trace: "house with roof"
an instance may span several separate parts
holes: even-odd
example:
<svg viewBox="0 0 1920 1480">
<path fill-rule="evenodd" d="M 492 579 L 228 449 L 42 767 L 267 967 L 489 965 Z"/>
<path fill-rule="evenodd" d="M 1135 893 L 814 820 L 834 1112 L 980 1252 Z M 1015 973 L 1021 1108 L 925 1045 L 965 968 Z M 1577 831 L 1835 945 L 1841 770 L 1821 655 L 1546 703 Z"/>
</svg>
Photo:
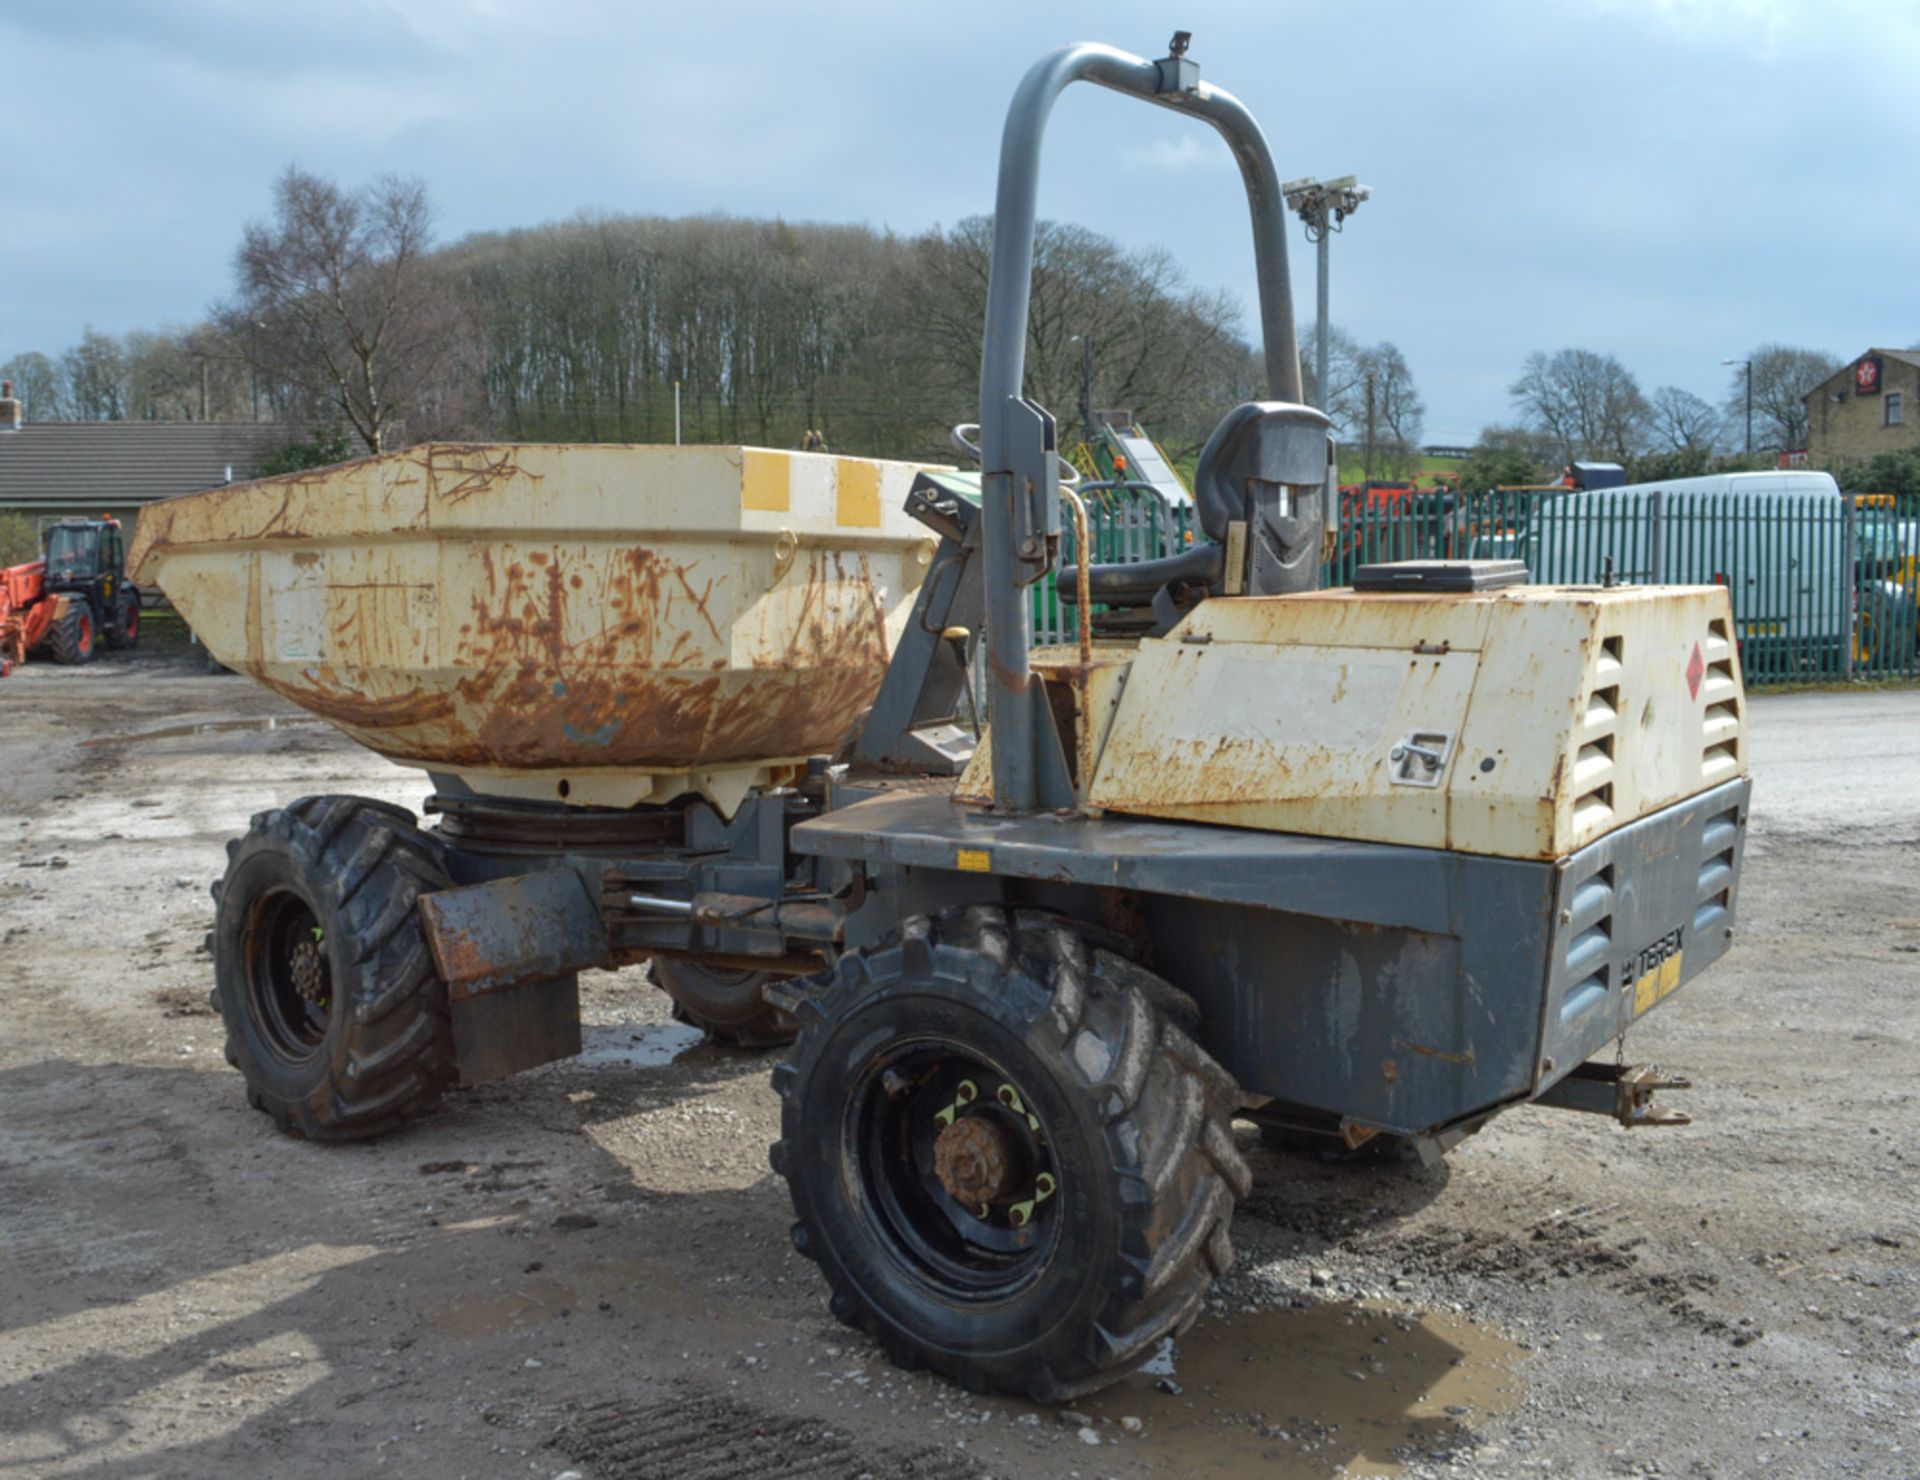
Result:
<svg viewBox="0 0 1920 1480">
<path fill-rule="evenodd" d="M 38 520 L 113 515 L 122 521 L 130 544 L 139 509 L 155 501 L 255 476 L 261 457 L 290 438 L 286 426 L 275 423 L 120 421 L 94 422 L 25 422 L 9 385 L 0 383 L 0 511 L 23 513 Z"/>
<path fill-rule="evenodd" d="M 1872 348 L 1805 394 L 1809 430 L 1806 461 L 1814 467 L 1833 471 L 1883 452 L 1920 447 L 1920 350 Z"/>
</svg>

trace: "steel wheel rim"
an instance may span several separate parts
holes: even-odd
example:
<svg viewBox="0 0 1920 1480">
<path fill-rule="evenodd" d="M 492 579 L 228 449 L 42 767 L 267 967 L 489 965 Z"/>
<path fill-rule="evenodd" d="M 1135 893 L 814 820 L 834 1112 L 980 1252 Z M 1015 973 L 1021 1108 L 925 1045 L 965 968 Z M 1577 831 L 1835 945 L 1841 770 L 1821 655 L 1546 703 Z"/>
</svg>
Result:
<svg viewBox="0 0 1920 1480">
<path fill-rule="evenodd" d="M 1058 1248 L 1064 1193 L 1050 1140 L 1025 1089 L 997 1063 L 974 1050 L 944 1040 L 918 1039 L 893 1043 L 871 1060 L 849 1100 L 842 1151 L 860 1195 L 854 1201 L 865 1224 L 897 1268 L 944 1300 L 987 1304 L 1019 1294 L 1039 1279 Z M 953 1121 L 983 1120 L 1017 1162 L 1008 1190 L 980 1207 L 962 1205 L 942 1182 L 935 1166 L 942 1111 L 953 1108 Z M 975 1086 L 972 1100 L 960 1103 L 967 1084 Z M 1007 1104 L 1001 1090 L 1010 1090 L 1019 1109 Z"/>
<path fill-rule="evenodd" d="M 327 954 L 317 915 L 303 895 L 285 888 L 267 891 L 253 902 L 242 940 L 247 1004 L 270 1050 L 286 1064 L 309 1062 L 323 1050 L 331 1023 L 334 1000 Z"/>
</svg>

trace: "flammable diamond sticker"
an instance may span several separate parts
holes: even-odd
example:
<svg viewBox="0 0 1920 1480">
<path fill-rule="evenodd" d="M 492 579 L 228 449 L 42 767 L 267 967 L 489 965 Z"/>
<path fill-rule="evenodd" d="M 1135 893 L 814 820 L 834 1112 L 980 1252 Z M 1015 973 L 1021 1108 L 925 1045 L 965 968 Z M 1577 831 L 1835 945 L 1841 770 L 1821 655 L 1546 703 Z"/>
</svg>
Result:
<svg viewBox="0 0 1920 1480">
<path fill-rule="evenodd" d="M 1697 698 L 1705 671 L 1705 666 L 1700 646 L 1697 641 L 1693 647 L 1691 656 L 1685 671 L 1686 678 L 1691 698 Z"/>
</svg>

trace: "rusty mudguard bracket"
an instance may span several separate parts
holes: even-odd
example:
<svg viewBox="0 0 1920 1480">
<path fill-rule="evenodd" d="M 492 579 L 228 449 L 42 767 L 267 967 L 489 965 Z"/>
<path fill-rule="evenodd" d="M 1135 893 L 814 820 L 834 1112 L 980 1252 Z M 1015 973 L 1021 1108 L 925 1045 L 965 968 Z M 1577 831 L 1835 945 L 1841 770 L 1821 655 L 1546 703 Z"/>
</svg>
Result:
<svg viewBox="0 0 1920 1480">
<path fill-rule="evenodd" d="M 1610 1116 L 1629 1128 L 1648 1126 L 1675 1126 L 1691 1124 L 1691 1116 L 1654 1104 L 1654 1094 L 1661 1089 L 1690 1089 L 1690 1080 L 1665 1073 L 1654 1065 L 1639 1066 L 1591 1061 L 1580 1064 L 1534 1100 L 1536 1104 Z"/>
<path fill-rule="evenodd" d="M 447 987 L 461 1079 L 470 1083 L 497 1079 L 581 1051 L 577 971 L 606 964 L 611 954 L 607 931 L 596 898 L 575 870 L 564 866 L 421 896 L 419 911 L 437 971 Z"/>
</svg>

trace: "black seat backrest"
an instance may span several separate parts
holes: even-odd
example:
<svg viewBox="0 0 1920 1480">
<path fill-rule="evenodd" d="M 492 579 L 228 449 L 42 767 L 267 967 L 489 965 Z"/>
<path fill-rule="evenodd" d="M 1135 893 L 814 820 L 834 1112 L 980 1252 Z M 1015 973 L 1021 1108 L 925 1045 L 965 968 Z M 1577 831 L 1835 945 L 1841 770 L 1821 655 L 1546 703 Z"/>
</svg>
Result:
<svg viewBox="0 0 1920 1480">
<path fill-rule="evenodd" d="M 1168 626 L 1167 613 L 1211 593 L 1275 594 L 1314 589 L 1319 585 L 1322 536 L 1333 450 L 1329 418 L 1314 408 L 1282 402 L 1246 402 L 1229 411 L 1206 442 L 1195 468 L 1195 509 L 1208 542 L 1171 556 L 1145 562 L 1091 566 L 1089 591 L 1095 601 L 1117 608 L 1153 606 Z M 1238 522 L 1247 530 L 1238 571 L 1228 570 L 1231 528 Z M 1061 599 L 1072 602 L 1071 582 L 1060 582 Z"/>
<path fill-rule="evenodd" d="M 1245 522 L 1247 529 L 1246 563 L 1241 582 L 1227 581 L 1247 594 L 1278 594 L 1317 588 L 1333 449 L 1329 418 L 1315 408 L 1283 402 L 1246 402 L 1236 407 L 1221 421 L 1203 449 L 1196 468 L 1195 499 L 1201 526 L 1210 538 L 1226 545 L 1233 522 Z"/>
</svg>

